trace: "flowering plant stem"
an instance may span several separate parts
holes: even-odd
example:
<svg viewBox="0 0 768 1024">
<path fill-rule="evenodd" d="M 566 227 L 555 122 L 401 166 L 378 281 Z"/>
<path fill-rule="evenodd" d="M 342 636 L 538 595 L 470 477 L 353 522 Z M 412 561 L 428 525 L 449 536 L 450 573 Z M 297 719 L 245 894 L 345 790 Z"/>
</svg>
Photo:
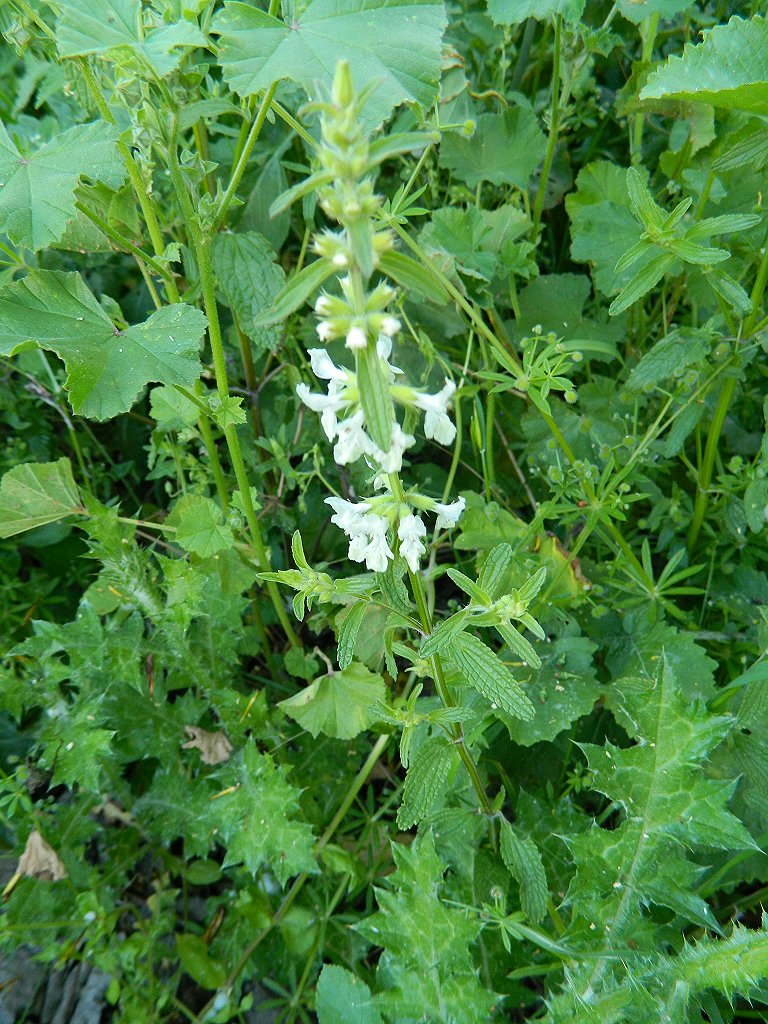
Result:
<svg viewBox="0 0 768 1024">
<path fill-rule="evenodd" d="M 210 238 L 198 222 L 187 191 L 177 156 L 176 133 L 174 129 L 168 148 L 168 164 L 171 178 L 181 210 L 189 240 L 194 250 L 199 270 L 204 309 L 208 320 L 208 329 L 218 394 L 224 407 L 230 402 L 230 395 L 223 344 L 215 292 L 215 278 L 211 261 Z M 257 518 L 236 425 L 228 422 L 223 431 L 241 498 L 250 537 L 260 568 L 268 569 L 270 561 Z M 274 583 L 266 582 L 267 590 L 279 621 L 292 647 L 301 645 Z M 257 623 L 264 649 L 269 649 L 269 642 L 262 627 Z"/>
</svg>

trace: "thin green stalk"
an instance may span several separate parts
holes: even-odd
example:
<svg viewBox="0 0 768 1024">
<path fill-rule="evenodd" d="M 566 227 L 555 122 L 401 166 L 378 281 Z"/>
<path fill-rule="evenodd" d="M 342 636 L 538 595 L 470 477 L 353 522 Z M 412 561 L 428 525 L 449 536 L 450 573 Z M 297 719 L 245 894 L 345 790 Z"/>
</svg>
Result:
<svg viewBox="0 0 768 1024">
<path fill-rule="evenodd" d="M 234 168 L 227 188 L 223 196 L 214 220 L 213 230 L 220 226 L 224 219 L 238 188 L 245 171 L 253 149 L 258 139 L 279 83 L 275 82 L 266 90 L 260 106 Z"/>
<path fill-rule="evenodd" d="M 536 240 L 538 236 L 546 190 L 556 147 L 559 131 L 561 107 L 560 85 L 561 71 L 562 27 L 562 15 L 557 15 L 555 22 L 555 29 L 552 84 L 552 97 L 550 117 L 549 133 L 543 166 L 533 209 L 533 224 L 531 234 L 532 239 Z"/>
<path fill-rule="evenodd" d="M 659 20 L 659 12 L 653 12 L 645 23 L 645 30 L 642 34 L 642 40 L 641 63 L 646 64 L 651 61 Z M 634 166 L 642 161 L 642 141 L 644 126 L 644 115 L 641 111 L 634 116 L 632 135 L 630 144 L 631 154 L 631 161 Z"/>
<path fill-rule="evenodd" d="M 761 259 L 750 297 L 752 305 L 752 311 L 749 315 L 744 325 L 744 338 L 749 338 L 754 330 L 759 314 L 768 279 L 768 237 L 763 242 Z"/>
<path fill-rule="evenodd" d="M 737 384 L 737 378 L 733 376 L 725 380 L 718 401 L 709 429 L 702 463 L 699 471 L 693 515 L 686 541 L 687 549 L 691 554 L 705 519 L 709 503 L 709 495 L 708 491 L 711 481 L 721 433 Z"/>
<path fill-rule="evenodd" d="M 208 330 L 218 394 L 224 407 L 229 403 L 230 395 L 224 350 L 215 292 L 215 277 L 211 259 L 210 238 L 201 233 L 181 172 L 176 151 L 175 131 L 168 149 L 168 162 L 171 179 L 180 205 L 189 240 L 195 252 L 199 271 L 204 309 L 208 320 Z M 268 570 L 270 561 L 257 518 L 236 426 L 232 422 L 223 429 L 241 498 L 250 537 L 260 566 Z M 266 586 L 279 622 L 292 646 L 301 646 L 274 582 L 269 581 Z"/>
</svg>

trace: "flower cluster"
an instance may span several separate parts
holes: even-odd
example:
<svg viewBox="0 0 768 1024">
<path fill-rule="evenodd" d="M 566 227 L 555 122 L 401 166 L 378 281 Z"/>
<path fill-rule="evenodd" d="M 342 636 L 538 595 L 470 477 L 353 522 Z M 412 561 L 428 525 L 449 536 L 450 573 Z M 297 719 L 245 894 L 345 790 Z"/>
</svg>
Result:
<svg viewBox="0 0 768 1024">
<path fill-rule="evenodd" d="M 397 551 L 414 573 L 426 551 L 427 526 L 420 513 L 434 512 L 437 528 L 454 526 L 465 507 L 463 499 L 445 505 L 415 491 L 405 493 L 399 478 L 405 453 L 415 442 L 415 437 L 404 430 L 396 414 L 398 407 L 424 414 L 424 436 L 446 446 L 453 443 L 457 432 L 448 412 L 456 387 L 449 379 L 434 395 L 403 382 L 403 372 L 390 362 L 394 339 L 402 330 L 401 320 L 391 310 L 398 297 L 396 289 L 385 280 L 371 281 L 382 254 L 393 246 L 392 233 L 373 228 L 382 199 L 374 193 L 371 173 L 376 164 L 359 119 L 360 102 L 354 94 L 348 67 L 342 63 L 337 68 L 330 103 L 316 104 L 321 113 L 321 145 L 319 150 L 318 195 L 322 210 L 341 225 L 341 231 L 326 230 L 314 237 L 314 250 L 345 274 L 338 278 L 339 294 L 325 291 L 316 299 L 317 335 L 323 344 L 342 338 L 355 363 L 355 370 L 336 365 L 324 348 L 309 349 L 312 372 L 327 385 L 326 393 L 312 391 L 306 383 L 296 386 L 300 400 L 320 416 L 325 435 L 334 445 L 334 460 L 343 466 L 364 458 L 373 472 L 375 495 L 356 503 L 335 497 L 326 499 L 333 510 L 332 520 L 349 538 L 349 557 L 376 572 L 384 572 Z"/>
</svg>

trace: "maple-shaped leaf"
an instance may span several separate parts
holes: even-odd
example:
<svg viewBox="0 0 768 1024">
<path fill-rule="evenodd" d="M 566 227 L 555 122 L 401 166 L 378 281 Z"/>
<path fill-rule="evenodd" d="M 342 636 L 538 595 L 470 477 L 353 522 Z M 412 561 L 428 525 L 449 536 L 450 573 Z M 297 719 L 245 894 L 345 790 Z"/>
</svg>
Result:
<svg viewBox="0 0 768 1024">
<path fill-rule="evenodd" d="M 211 823 L 223 841 L 226 851 L 224 866 L 242 863 L 253 875 L 262 867 L 267 867 L 283 885 L 289 877 L 304 872 L 313 873 L 318 870 L 312 854 L 312 826 L 297 819 L 300 791 L 286 780 L 286 769 L 276 765 L 269 755 L 260 753 L 251 739 L 246 745 L 241 756 L 231 761 L 216 777 L 222 786 L 221 794 L 211 801 Z"/>
<path fill-rule="evenodd" d="M 4 127 L 0 123 L 0 231 L 14 241 L 36 252 L 62 239 L 69 222 L 76 216 L 75 190 L 81 177 L 86 176 L 116 189 L 123 181 L 127 172 L 116 148 L 119 132 L 104 120 L 91 123 L 73 126 L 32 152 L 20 149 Z"/>
<path fill-rule="evenodd" d="M 0 354 L 10 356 L 25 347 L 34 346 L 54 352 L 64 361 L 68 374 L 65 384 L 74 411 L 89 418 L 100 420 L 109 419 L 129 410 L 146 384 L 152 382 L 192 387 L 200 372 L 199 349 L 206 323 L 203 312 L 184 304 L 167 305 L 156 311 L 144 322 L 120 331 L 113 324 L 79 274 L 54 271 L 31 271 L 25 278 L 0 290 Z"/>
<path fill-rule="evenodd" d="M 487 1024 L 496 996 L 480 984 L 471 949 L 480 931 L 480 923 L 440 899 L 445 865 L 437 854 L 431 830 L 419 835 L 410 849 L 393 843 L 393 855 L 397 871 L 387 879 L 388 888 L 376 890 L 379 911 L 356 926 L 357 930 L 376 946 L 384 947 L 377 967 L 378 991 L 376 1004 L 386 1014 L 391 1012 L 393 1019 L 439 1021 L 443 1024 Z"/>
<path fill-rule="evenodd" d="M 338 739 L 351 739 L 370 726 L 375 719 L 371 709 L 377 702 L 385 700 L 386 694 L 385 684 L 381 675 L 369 671 L 364 665 L 354 663 L 339 672 L 332 672 L 320 677 L 295 695 L 280 702 L 280 707 L 292 718 L 315 737 L 321 733 Z"/>
<path fill-rule="evenodd" d="M 56 34 L 58 48 L 61 57 L 96 55 L 115 60 L 132 58 L 134 65 L 143 71 L 148 68 L 162 79 L 178 66 L 184 49 L 206 45 L 206 38 L 197 25 L 184 19 L 171 23 L 164 23 L 158 19 L 157 24 L 148 26 L 143 21 L 145 9 L 140 0 L 62 0 L 56 5 L 60 12 Z"/>
</svg>

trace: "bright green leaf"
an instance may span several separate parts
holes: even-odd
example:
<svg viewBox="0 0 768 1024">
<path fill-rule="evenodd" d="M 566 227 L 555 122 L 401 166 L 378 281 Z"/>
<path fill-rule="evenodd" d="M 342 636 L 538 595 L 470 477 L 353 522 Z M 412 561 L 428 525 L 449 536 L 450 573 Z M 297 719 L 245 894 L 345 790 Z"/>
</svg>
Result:
<svg viewBox="0 0 768 1024">
<path fill-rule="evenodd" d="M 402 802 L 397 815 L 398 828 L 407 829 L 425 818 L 434 808 L 436 803 L 444 793 L 450 770 L 456 762 L 457 756 L 454 746 L 443 736 L 438 735 L 425 741 L 410 760 L 403 791 Z"/>
<path fill-rule="evenodd" d="M 185 495 L 177 503 L 167 521 L 168 525 L 177 527 L 173 539 L 185 550 L 203 557 L 208 557 L 233 546 L 234 540 L 231 528 L 225 521 L 221 508 L 210 498 L 200 495 Z"/>
<path fill-rule="evenodd" d="M 537 923 L 543 919 L 546 914 L 549 895 L 545 870 L 540 853 L 532 839 L 527 836 L 519 836 L 517 832 L 504 817 L 501 822 L 500 847 L 501 854 L 506 866 L 520 886 L 521 902 L 524 911 L 533 923 Z"/>
<path fill-rule="evenodd" d="M 511 25 L 520 23 L 532 17 L 540 22 L 556 15 L 560 15 L 572 22 L 578 21 L 585 7 L 585 0 L 488 0 L 488 11 L 494 22 L 498 25 Z"/>
<path fill-rule="evenodd" d="M 0 230 L 14 242 L 35 251 L 43 249 L 62 238 L 69 222 L 76 216 L 75 190 L 81 177 L 85 176 L 115 188 L 124 180 L 126 172 L 116 147 L 118 134 L 115 128 L 103 121 L 73 126 L 31 153 L 18 147 L 4 126 L 0 125 Z"/>
<path fill-rule="evenodd" d="M 396 105 L 411 101 L 428 108 L 435 99 L 440 66 L 442 33 L 446 23 L 444 3 L 430 0 L 311 0 L 291 25 L 241 2 L 227 2 L 213 24 L 220 37 L 220 61 L 227 84 L 240 95 L 249 96 L 267 88 L 274 82 L 287 77 L 298 82 L 314 98 L 316 81 L 330 87 L 337 60 L 347 59 L 357 88 L 375 80 L 380 82 L 363 113 L 368 124 L 379 125 Z"/>
<path fill-rule="evenodd" d="M 118 331 L 78 274 L 53 271 L 31 271 L 28 276 L 0 291 L 0 354 L 11 355 L 29 344 L 54 352 L 64 361 L 68 373 L 66 385 L 74 412 L 98 420 L 108 419 L 129 410 L 146 384 L 152 382 L 192 386 L 200 373 L 198 353 L 206 322 L 202 312 L 183 304 L 164 306 L 143 323 Z"/>
<path fill-rule="evenodd" d="M 386 700 L 386 689 L 381 676 L 368 670 L 364 665 L 353 663 L 342 671 L 322 676 L 295 695 L 279 703 L 280 707 L 292 718 L 315 737 L 321 733 L 338 739 L 350 739 L 369 727 L 376 718 L 370 711 L 372 705 Z"/>
<path fill-rule="evenodd" d="M 72 475 L 71 465 L 67 457 L 51 463 L 27 463 L 14 467 L 5 474 L 0 482 L 0 538 L 6 538 L 84 511 L 78 490 Z"/>
<path fill-rule="evenodd" d="M 495 706 L 511 715 L 526 720 L 532 719 L 535 713 L 534 706 L 509 671 L 492 650 L 476 637 L 466 633 L 461 633 L 452 640 L 446 651 L 446 658 L 460 674 L 462 681 L 473 687 Z"/>
<path fill-rule="evenodd" d="M 264 237 L 254 231 L 240 234 L 220 233 L 214 239 L 212 247 L 212 258 L 218 283 L 243 332 L 252 341 L 257 354 L 277 347 L 280 337 L 279 328 L 266 329 L 255 325 L 256 319 L 266 310 L 270 308 L 285 282 L 285 273 L 275 261 L 276 255 Z"/>
<path fill-rule="evenodd" d="M 686 44 L 682 56 L 671 56 L 664 65 L 650 76 L 640 95 L 641 99 L 668 98 L 709 103 L 714 106 L 764 115 L 768 114 L 768 19 L 757 17 L 747 20 L 735 16 L 725 25 L 717 26 L 706 33 L 700 44 Z"/>
<path fill-rule="evenodd" d="M 382 1019 L 372 1000 L 371 992 L 367 985 L 347 970 L 339 966 L 326 964 L 321 971 L 316 990 L 316 1009 L 319 1024 L 382 1024 Z"/>
<path fill-rule="evenodd" d="M 496 185 L 514 185 L 521 189 L 526 189 L 533 173 L 544 156 L 546 145 L 546 138 L 540 128 L 535 114 L 528 107 L 514 106 L 499 114 L 488 113 L 480 115 L 474 135 L 470 139 L 453 132 L 444 135 L 440 148 L 440 163 L 473 189 L 484 180 Z"/>
</svg>

